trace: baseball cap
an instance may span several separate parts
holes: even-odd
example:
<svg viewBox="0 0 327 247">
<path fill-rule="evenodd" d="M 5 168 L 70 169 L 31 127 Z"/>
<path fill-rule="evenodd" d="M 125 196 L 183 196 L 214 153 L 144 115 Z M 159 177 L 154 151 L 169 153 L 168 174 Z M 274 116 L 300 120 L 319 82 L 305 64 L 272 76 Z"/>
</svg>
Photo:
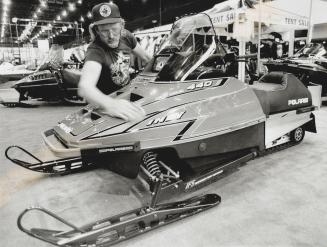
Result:
<svg viewBox="0 0 327 247">
<path fill-rule="evenodd" d="M 117 5 L 113 3 L 102 3 L 95 5 L 92 10 L 92 14 L 94 23 L 94 25 L 97 25 L 111 23 L 116 23 L 121 21 L 121 18 L 119 9 Z"/>
</svg>

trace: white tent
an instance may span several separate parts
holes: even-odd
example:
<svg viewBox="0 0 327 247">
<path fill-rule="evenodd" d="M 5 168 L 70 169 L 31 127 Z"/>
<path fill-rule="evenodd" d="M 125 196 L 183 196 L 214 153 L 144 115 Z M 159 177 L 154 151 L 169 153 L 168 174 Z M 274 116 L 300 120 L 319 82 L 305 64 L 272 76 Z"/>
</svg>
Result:
<svg viewBox="0 0 327 247">
<path fill-rule="evenodd" d="M 262 3 L 260 2 L 251 6 L 243 0 L 230 0 L 218 4 L 205 12 L 211 17 L 213 24 L 217 30 L 218 33 L 222 35 L 226 35 L 225 29 L 229 24 L 233 24 L 233 34 L 229 34 L 240 42 L 239 52 L 240 50 L 240 55 L 245 55 L 245 42 L 254 40 L 257 35 L 258 43 L 262 33 L 269 33 L 273 31 L 277 32 L 303 29 L 307 29 L 309 25 L 309 12 L 305 14 L 304 12 L 295 12 L 288 10 L 293 7 L 290 2 L 291 1 L 295 2 L 292 4 L 296 5 L 298 1 L 311 1 L 309 0 L 277 0 L 275 1 Z M 239 71 L 239 78 L 244 81 L 245 78 L 245 64 L 240 62 Z M 260 54 L 258 54 L 258 59 L 260 62 Z M 319 0 L 311 0 L 314 1 L 321 1 Z"/>
</svg>

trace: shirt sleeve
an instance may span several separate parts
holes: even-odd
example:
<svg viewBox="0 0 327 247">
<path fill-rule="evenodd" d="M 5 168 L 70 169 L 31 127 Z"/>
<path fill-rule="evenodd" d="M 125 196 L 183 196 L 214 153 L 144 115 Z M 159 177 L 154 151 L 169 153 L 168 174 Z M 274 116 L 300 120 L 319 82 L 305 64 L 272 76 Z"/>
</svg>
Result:
<svg viewBox="0 0 327 247">
<path fill-rule="evenodd" d="M 137 41 L 133 34 L 129 31 L 128 30 L 124 30 L 125 32 L 125 38 L 129 47 L 133 50 L 134 50 L 137 44 Z"/>
<path fill-rule="evenodd" d="M 104 64 L 105 62 L 104 52 L 101 48 L 96 46 L 90 45 L 86 53 L 85 62 L 88 61 L 93 61 L 97 62 L 101 64 Z"/>
</svg>

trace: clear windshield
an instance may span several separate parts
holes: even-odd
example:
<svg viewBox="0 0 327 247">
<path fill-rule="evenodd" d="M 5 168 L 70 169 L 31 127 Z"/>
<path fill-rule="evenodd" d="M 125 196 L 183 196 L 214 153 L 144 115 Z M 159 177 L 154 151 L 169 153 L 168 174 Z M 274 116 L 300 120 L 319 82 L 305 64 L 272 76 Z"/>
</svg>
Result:
<svg viewBox="0 0 327 247">
<path fill-rule="evenodd" d="M 300 50 L 294 55 L 297 57 L 322 57 L 326 58 L 327 56 L 327 52 L 326 47 L 322 44 L 317 43 L 314 43 L 307 45 Z"/>
<path fill-rule="evenodd" d="M 49 67 L 54 68 L 59 68 L 63 61 L 64 57 L 64 50 L 62 46 L 53 45 L 49 51 L 49 54 L 44 58 L 40 64 L 38 69 L 39 71 L 48 69 Z"/>
<path fill-rule="evenodd" d="M 188 80 L 194 71 L 201 65 L 205 63 L 208 59 L 214 55 L 223 57 L 226 53 L 223 47 L 216 37 L 215 32 L 210 19 L 206 14 L 199 14 L 179 19 L 173 26 L 169 36 L 162 45 L 159 51 L 155 56 L 152 64 L 146 68 L 149 71 L 158 73 L 156 81 L 181 81 Z"/>
</svg>

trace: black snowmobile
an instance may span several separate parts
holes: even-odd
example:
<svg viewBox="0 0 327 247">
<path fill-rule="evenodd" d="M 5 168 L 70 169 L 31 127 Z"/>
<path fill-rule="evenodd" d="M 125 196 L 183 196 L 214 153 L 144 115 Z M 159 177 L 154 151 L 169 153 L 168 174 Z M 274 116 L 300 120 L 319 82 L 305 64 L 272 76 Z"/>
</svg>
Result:
<svg viewBox="0 0 327 247">
<path fill-rule="evenodd" d="M 82 105 L 86 104 L 85 100 L 79 96 L 77 92 L 79 79 L 81 72 L 80 68 L 81 64 L 68 61 L 60 64 L 52 62 L 48 62 L 42 65 L 39 70 L 25 77 L 18 81 L 9 89 L 2 89 L 0 96 L 0 103 L 6 106 L 12 107 L 19 106 L 25 106 L 25 107 L 38 105 L 41 102 L 62 102 L 67 104 Z"/>
<path fill-rule="evenodd" d="M 269 71 L 283 71 L 294 74 L 298 78 L 308 87 L 311 83 L 317 84 L 322 86 L 322 99 L 323 101 L 327 100 L 327 50 L 325 44 L 311 44 L 304 47 L 300 50 L 292 57 L 282 59 L 273 61 L 269 61 L 265 63 Z"/>
<path fill-rule="evenodd" d="M 12 146 L 6 149 L 6 157 L 16 164 L 33 171 L 56 174 L 65 174 L 90 168 L 96 165 L 104 165 L 114 172 L 129 178 L 138 178 L 145 182 L 153 196 L 149 206 L 95 222 L 82 227 L 77 227 L 43 208 L 31 208 L 26 210 L 19 216 L 18 223 L 19 228 L 29 235 L 58 246 L 104 246 L 121 241 L 218 205 L 222 199 L 216 194 L 205 195 L 178 202 L 158 205 L 156 202 L 171 198 L 174 194 L 191 192 L 211 183 L 235 170 L 244 163 L 271 149 L 300 143 L 304 137 L 305 131 L 316 132 L 311 93 L 293 74 L 278 72 L 269 73 L 251 86 L 229 75 L 227 65 L 230 58 L 216 36 L 211 20 L 206 14 L 199 14 L 180 19 L 174 24 L 170 35 L 157 54 L 141 73 L 132 81 L 131 85 L 113 93 L 112 97 L 129 100 L 143 107 L 147 116 L 141 121 L 129 122 L 106 115 L 96 106 L 89 105 L 63 119 L 54 127 L 44 132 L 43 137 L 50 150 L 61 159 L 44 161 L 18 146 Z M 73 230 L 63 231 L 36 228 L 26 229 L 22 224 L 23 215 L 32 210 L 40 210 L 69 226 Z M 13 156 L 15 148 L 35 159 L 34 163 Z"/>
</svg>

